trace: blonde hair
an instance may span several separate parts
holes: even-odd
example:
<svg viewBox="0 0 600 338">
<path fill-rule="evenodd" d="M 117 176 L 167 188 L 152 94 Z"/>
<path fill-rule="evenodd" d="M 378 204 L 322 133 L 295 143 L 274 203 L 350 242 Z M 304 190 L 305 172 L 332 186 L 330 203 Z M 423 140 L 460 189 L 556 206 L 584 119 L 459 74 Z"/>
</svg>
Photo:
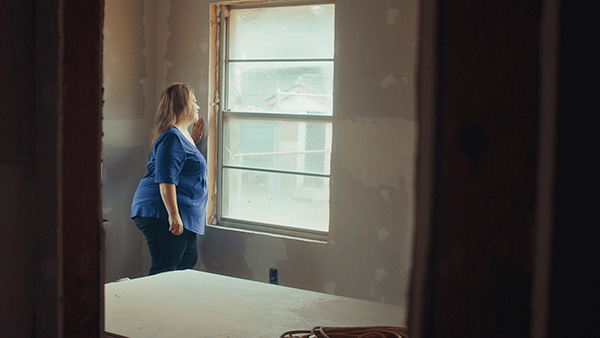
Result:
<svg viewBox="0 0 600 338">
<path fill-rule="evenodd" d="M 178 119 L 187 117 L 184 115 L 192 113 L 192 107 L 191 96 L 194 92 L 192 87 L 184 83 L 173 83 L 166 88 L 162 93 L 159 105 L 152 126 L 150 136 L 150 147 L 152 147 L 153 143 L 161 134 L 175 125 Z"/>
</svg>

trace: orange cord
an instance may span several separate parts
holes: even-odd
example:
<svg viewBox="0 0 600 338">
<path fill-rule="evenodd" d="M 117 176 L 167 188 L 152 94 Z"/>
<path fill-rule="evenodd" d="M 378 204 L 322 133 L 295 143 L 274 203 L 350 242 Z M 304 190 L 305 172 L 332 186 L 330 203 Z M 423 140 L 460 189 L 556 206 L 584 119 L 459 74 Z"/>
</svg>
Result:
<svg viewBox="0 0 600 338">
<path fill-rule="evenodd" d="M 407 332 L 407 328 L 388 326 L 368 326 L 366 327 L 315 327 L 311 330 L 301 330 L 289 331 L 282 334 L 279 338 L 408 338 Z"/>
</svg>

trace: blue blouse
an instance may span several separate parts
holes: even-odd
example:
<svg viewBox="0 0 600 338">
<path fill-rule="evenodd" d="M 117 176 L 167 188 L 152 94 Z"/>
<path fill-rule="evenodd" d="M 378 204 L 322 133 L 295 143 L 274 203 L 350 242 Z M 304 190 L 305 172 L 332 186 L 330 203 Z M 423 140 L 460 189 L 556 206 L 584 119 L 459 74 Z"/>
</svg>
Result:
<svg viewBox="0 0 600 338">
<path fill-rule="evenodd" d="M 198 234 L 204 234 L 206 219 L 207 188 L 206 173 L 206 160 L 197 148 L 193 145 L 186 138 L 175 126 L 160 135 L 154 143 L 147 164 L 147 172 L 140 182 L 134 195 L 131 210 L 131 218 L 138 216 L 168 220 L 168 214 L 160 195 L 159 183 L 168 183 L 176 185 L 176 193 L 179 212 L 183 222 L 184 228 Z"/>
</svg>

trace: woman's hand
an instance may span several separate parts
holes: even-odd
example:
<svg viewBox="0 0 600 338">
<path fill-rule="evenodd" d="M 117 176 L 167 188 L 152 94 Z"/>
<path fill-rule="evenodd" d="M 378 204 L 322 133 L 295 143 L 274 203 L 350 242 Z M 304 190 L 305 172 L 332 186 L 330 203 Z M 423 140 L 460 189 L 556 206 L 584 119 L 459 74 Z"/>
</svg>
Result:
<svg viewBox="0 0 600 338">
<path fill-rule="evenodd" d="M 176 196 L 176 186 L 172 184 L 160 183 L 159 186 L 160 194 L 168 213 L 169 231 L 175 235 L 181 235 L 183 232 L 183 223 L 179 214 Z"/>
<path fill-rule="evenodd" d="M 198 144 L 202 138 L 203 134 L 203 128 L 204 122 L 203 118 L 199 118 L 193 125 L 192 133 L 192 137 L 195 143 Z"/>
<path fill-rule="evenodd" d="M 178 215 L 174 217 L 169 216 L 169 231 L 175 235 L 181 235 L 183 232 L 183 223 L 179 215 Z"/>
</svg>

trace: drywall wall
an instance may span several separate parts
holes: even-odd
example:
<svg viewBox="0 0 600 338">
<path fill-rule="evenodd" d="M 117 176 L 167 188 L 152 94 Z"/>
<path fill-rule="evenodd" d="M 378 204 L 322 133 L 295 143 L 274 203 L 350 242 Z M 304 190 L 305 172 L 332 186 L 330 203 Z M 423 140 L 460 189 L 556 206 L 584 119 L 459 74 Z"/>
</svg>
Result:
<svg viewBox="0 0 600 338">
<path fill-rule="evenodd" d="M 336 2 L 335 96 L 330 211 L 330 232 L 327 244 L 238 232 L 209 227 L 199 242 L 200 257 L 197 269 L 266 282 L 270 267 L 279 269 L 279 282 L 284 285 L 397 305 L 405 305 L 412 250 L 414 175 L 416 129 L 414 97 L 417 17 L 417 0 L 346 0 Z M 148 262 L 142 238 L 128 216 L 129 203 L 137 182 L 143 173 L 147 154 L 144 136 L 158 96 L 166 84 L 177 81 L 188 82 L 194 87 L 199 101 L 207 96 L 209 28 L 209 8 L 210 0 L 135 1 L 123 2 L 110 0 L 106 2 L 105 41 L 105 71 L 104 204 L 105 218 L 109 220 L 106 243 L 107 281 L 125 276 L 132 277 L 145 273 Z M 200 107 L 200 115 L 206 118 L 208 102 Z"/>
<path fill-rule="evenodd" d="M 140 178 L 144 175 L 149 146 L 148 134 L 161 92 L 171 82 L 184 82 L 192 84 L 200 99 L 206 96 L 207 86 L 207 67 L 201 68 L 197 66 L 207 63 L 207 43 L 198 42 L 198 32 L 205 28 L 208 32 L 208 14 L 197 17 L 188 16 L 202 13 L 202 2 L 192 1 L 187 3 L 192 10 L 177 6 L 171 11 L 171 1 L 141 0 L 124 1 L 108 0 L 105 4 L 103 80 L 104 90 L 103 127 L 102 190 L 104 223 L 106 234 L 106 281 L 112 281 L 125 277 L 138 277 L 147 274 L 150 259 L 145 242 L 129 216 L 131 200 Z M 206 107 L 200 107 L 200 115 L 206 117 Z M 185 20 L 189 25 L 177 25 L 180 20 Z M 207 145 L 201 144 L 204 154 Z"/>
<path fill-rule="evenodd" d="M 104 93 L 103 124 L 104 135 L 103 139 L 102 180 L 103 216 L 105 220 L 106 242 L 106 281 L 113 281 L 122 277 L 136 277 L 143 274 L 142 267 L 145 254 L 142 236 L 129 217 L 131 199 L 139 180 L 144 174 L 146 159 L 148 155 L 148 132 L 155 108 L 154 70 L 155 30 L 155 1 L 105 1 L 103 80 Z"/>
</svg>

